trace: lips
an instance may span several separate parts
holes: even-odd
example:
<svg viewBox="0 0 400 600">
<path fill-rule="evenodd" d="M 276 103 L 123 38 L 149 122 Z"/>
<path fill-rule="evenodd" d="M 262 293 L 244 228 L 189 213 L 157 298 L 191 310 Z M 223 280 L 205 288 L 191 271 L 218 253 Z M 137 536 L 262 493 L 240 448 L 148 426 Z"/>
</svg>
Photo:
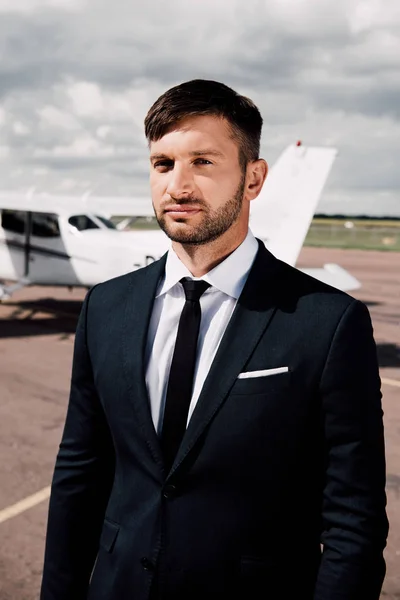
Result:
<svg viewBox="0 0 400 600">
<path fill-rule="evenodd" d="M 181 215 L 188 215 L 196 213 L 200 211 L 201 210 L 199 207 L 187 205 L 170 205 L 172 206 L 168 206 L 164 209 L 164 213 Z"/>
</svg>

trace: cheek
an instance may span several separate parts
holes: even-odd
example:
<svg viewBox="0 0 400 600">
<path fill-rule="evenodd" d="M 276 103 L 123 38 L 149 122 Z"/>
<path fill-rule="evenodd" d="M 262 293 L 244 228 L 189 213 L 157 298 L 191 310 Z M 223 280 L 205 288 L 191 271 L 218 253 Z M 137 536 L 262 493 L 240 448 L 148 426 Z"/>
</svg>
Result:
<svg viewBox="0 0 400 600">
<path fill-rule="evenodd" d="M 156 176 L 157 175 L 150 175 L 150 190 L 153 202 L 156 205 L 161 202 L 162 198 L 166 191 L 167 180 Z"/>
<path fill-rule="evenodd" d="M 217 180 L 205 179 L 199 183 L 198 188 L 201 193 L 203 198 L 206 199 L 211 209 L 216 210 L 223 205 L 235 195 L 237 188 L 232 184 L 232 180 L 228 178 L 221 179 Z"/>
<path fill-rule="evenodd" d="M 217 202 L 222 201 L 225 196 L 229 195 L 231 189 L 233 189 L 232 182 L 229 178 L 223 177 L 219 174 L 214 173 L 203 175 L 200 174 L 194 177 L 195 188 L 201 193 L 203 197 L 208 199 L 211 202 Z"/>
</svg>

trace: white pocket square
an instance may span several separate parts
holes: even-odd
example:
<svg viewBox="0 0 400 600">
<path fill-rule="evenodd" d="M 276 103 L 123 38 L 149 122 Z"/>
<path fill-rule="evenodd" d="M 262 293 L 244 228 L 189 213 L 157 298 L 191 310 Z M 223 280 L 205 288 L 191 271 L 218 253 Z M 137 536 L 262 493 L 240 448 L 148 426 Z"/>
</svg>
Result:
<svg viewBox="0 0 400 600">
<path fill-rule="evenodd" d="M 246 372 L 241 373 L 238 375 L 238 379 L 243 379 L 260 377 L 264 377 L 278 374 L 290 371 L 288 366 L 284 366 L 284 367 L 275 368 L 271 369 L 261 370 Z"/>
</svg>

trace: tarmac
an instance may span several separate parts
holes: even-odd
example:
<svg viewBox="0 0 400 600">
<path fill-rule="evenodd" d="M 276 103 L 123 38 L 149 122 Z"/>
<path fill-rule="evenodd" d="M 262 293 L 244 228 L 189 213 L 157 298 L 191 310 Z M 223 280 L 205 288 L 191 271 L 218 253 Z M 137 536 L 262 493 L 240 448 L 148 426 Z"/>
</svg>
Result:
<svg viewBox="0 0 400 600">
<path fill-rule="evenodd" d="M 0 590 L 0 600 L 38 600 L 43 559 L 49 488 L 56 455 L 62 432 L 68 398 L 74 335 L 77 317 L 86 291 L 78 289 L 29 287 L 19 291 L 9 300 L 0 305 Z M 384 600 L 400 600 L 400 253 L 313 248 L 303 248 L 297 266 L 320 266 L 325 263 L 338 263 L 361 281 L 363 287 L 350 293 L 367 304 L 372 318 L 381 372 L 387 460 L 387 490 L 390 531 L 386 552 L 387 572 L 381 596 Z"/>
</svg>

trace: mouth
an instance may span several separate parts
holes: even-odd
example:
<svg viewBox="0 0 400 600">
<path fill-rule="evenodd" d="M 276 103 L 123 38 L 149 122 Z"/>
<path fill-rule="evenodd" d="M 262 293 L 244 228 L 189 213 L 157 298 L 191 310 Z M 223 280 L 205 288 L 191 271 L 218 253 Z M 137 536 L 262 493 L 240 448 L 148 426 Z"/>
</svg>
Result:
<svg viewBox="0 0 400 600">
<path fill-rule="evenodd" d="M 196 214 L 201 210 L 199 207 L 187 205 L 172 205 L 164 208 L 164 214 L 167 214 L 173 217 L 183 217 L 192 216 Z"/>
</svg>

